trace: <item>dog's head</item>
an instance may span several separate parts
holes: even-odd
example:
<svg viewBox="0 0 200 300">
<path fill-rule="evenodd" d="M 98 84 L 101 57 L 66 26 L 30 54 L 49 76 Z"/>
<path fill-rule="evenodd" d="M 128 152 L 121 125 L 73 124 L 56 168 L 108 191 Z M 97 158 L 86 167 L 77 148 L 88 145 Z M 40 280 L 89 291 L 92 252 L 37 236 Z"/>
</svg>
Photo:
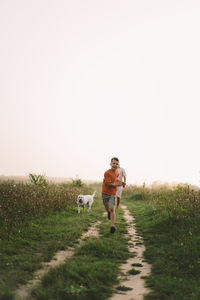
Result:
<svg viewBox="0 0 200 300">
<path fill-rule="evenodd" d="M 78 195 L 77 202 L 78 203 L 82 204 L 83 202 L 83 195 Z"/>
</svg>

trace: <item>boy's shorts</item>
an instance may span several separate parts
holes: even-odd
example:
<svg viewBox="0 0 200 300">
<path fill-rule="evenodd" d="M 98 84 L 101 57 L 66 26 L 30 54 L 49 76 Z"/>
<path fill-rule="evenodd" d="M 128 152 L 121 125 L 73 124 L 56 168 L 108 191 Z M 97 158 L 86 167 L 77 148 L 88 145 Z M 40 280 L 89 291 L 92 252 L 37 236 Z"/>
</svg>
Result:
<svg viewBox="0 0 200 300">
<path fill-rule="evenodd" d="M 122 186 L 118 186 L 117 189 L 117 191 L 116 196 L 120 198 L 121 198 L 122 191 L 123 187 Z"/>
<path fill-rule="evenodd" d="M 115 205 L 115 195 L 110 195 L 102 193 L 102 197 L 103 203 L 105 207 L 114 207 Z"/>
</svg>

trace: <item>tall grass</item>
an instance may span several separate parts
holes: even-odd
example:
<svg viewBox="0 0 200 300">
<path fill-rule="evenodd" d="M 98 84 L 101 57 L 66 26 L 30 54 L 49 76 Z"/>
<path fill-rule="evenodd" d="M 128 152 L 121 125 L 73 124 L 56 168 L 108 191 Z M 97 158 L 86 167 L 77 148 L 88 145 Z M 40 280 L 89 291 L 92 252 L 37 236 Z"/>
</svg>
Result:
<svg viewBox="0 0 200 300">
<path fill-rule="evenodd" d="M 154 188 L 146 187 L 144 183 L 143 186 L 132 186 L 125 189 L 123 195 L 127 197 L 132 200 L 143 200 L 150 201 L 153 207 L 154 211 L 159 213 L 164 216 L 170 219 L 180 219 L 180 218 L 189 220 L 195 216 L 199 215 L 200 211 L 200 191 L 197 187 L 196 189 L 192 188 L 188 185 L 179 185 L 171 187 L 165 185 L 161 185 Z"/>
<path fill-rule="evenodd" d="M 78 194 L 88 192 L 92 189 L 85 185 L 77 185 L 72 183 L 66 184 L 56 184 L 50 183 L 43 185 L 39 184 L 23 183 L 17 183 L 13 181 L 5 181 L 0 183 L 0 238 L 9 238 L 10 233 L 14 231 L 17 227 L 25 221 L 43 215 L 50 214 L 48 213 L 59 211 L 73 207 L 75 204 Z"/>
<path fill-rule="evenodd" d="M 127 195 L 124 200 L 132 214 L 135 216 L 137 229 L 143 236 L 146 248 L 145 257 L 152 265 L 152 270 L 150 276 L 146 278 L 147 286 L 151 287 L 152 292 L 143 299 L 161 300 L 190 300 L 200 299 L 200 257 L 199 253 L 200 241 L 199 233 L 200 229 L 200 193 L 198 189 L 194 189 L 186 185 L 178 185 L 174 187 L 160 186 L 155 188 L 139 187 L 132 187 L 123 192 L 123 196 Z"/>
</svg>

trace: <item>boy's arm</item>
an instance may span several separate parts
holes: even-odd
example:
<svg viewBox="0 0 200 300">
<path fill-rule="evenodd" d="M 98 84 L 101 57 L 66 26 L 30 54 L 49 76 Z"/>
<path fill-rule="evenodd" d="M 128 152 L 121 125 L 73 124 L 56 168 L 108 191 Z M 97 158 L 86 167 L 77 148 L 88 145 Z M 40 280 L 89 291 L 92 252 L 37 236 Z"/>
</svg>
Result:
<svg viewBox="0 0 200 300">
<path fill-rule="evenodd" d="M 111 180 L 110 176 L 108 175 L 105 176 L 104 174 L 104 177 L 105 183 L 107 187 L 112 187 L 121 186 L 122 184 L 123 183 L 119 180 L 118 179 L 116 183 L 112 183 Z"/>
<path fill-rule="evenodd" d="M 123 185 L 122 184 L 122 182 L 118 180 L 116 184 L 112 183 L 111 182 L 112 179 L 111 178 L 109 174 L 105 173 L 104 174 L 104 182 L 107 187 L 115 187 Z"/>
<path fill-rule="evenodd" d="M 124 188 L 126 184 L 126 174 L 125 170 L 123 170 L 124 174 L 123 175 L 124 179 L 123 186 Z"/>
<path fill-rule="evenodd" d="M 115 187 L 123 185 L 121 184 L 123 183 L 119 182 L 116 184 L 114 184 L 110 182 L 106 182 L 106 185 L 109 187 Z"/>
</svg>

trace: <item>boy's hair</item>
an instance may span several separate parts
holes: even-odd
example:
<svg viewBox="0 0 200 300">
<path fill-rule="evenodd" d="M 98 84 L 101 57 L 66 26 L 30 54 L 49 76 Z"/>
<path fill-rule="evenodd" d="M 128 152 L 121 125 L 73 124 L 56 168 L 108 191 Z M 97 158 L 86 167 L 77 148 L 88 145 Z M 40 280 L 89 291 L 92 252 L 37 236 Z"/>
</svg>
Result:
<svg viewBox="0 0 200 300">
<path fill-rule="evenodd" d="M 114 159 L 115 160 L 119 162 L 119 159 L 117 157 L 113 157 L 112 159 L 111 157 L 111 163 Z"/>
</svg>

